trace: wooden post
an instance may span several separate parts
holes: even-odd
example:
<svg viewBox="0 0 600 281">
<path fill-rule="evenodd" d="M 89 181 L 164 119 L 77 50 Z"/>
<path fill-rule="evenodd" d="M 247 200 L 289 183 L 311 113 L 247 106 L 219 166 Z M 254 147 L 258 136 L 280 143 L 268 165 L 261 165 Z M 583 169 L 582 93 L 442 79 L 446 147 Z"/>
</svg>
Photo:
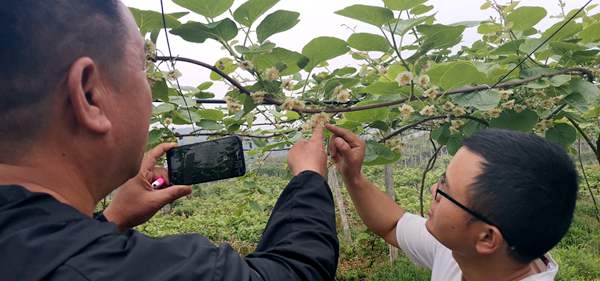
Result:
<svg viewBox="0 0 600 281">
<path fill-rule="evenodd" d="M 344 240 L 347 244 L 351 244 L 352 242 L 351 234 L 347 215 L 344 201 L 343 197 L 341 193 L 340 185 L 335 167 L 330 167 L 328 175 L 328 182 L 334 196 L 334 199 L 336 203 L 342 226 L 343 232 L 343 236 Z"/>
<path fill-rule="evenodd" d="M 385 165 L 384 172 L 386 191 L 386 192 L 395 202 L 395 193 L 393 177 L 393 164 L 387 164 L 389 165 Z M 397 248 L 390 244 L 388 244 L 390 262 L 393 263 L 398 257 L 398 248 Z"/>
</svg>

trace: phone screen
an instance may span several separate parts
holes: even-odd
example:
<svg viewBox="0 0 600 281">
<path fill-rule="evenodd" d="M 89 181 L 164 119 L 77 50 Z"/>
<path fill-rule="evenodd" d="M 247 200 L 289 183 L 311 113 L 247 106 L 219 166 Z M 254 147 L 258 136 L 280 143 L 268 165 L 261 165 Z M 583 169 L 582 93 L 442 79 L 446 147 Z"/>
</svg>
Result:
<svg viewBox="0 0 600 281">
<path fill-rule="evenodd" d="M 239 137 L 233 136 L 220 139 L 181 146 L 167 151 L 167 160 L 169 176 L 171 184 L 178 184 L 188 185 L 241 176 L 245 174 L 245 163 L 242 143 Z"/>
</svg>

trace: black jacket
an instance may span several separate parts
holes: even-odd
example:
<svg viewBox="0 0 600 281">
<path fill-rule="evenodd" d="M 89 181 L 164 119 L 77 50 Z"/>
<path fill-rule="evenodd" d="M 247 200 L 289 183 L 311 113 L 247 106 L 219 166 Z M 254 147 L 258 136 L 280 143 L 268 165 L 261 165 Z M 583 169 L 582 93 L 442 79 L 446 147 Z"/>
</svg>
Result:
<svg viewBox="0 0 600 281">
<path fill-rule="evenodd" d="M 335 217 L 332 195 L 323 177 L 313 172 L 304 172 L 292 180 L 282 193 L 274 208 L 261 240 L 254 253 L 242 258 L 227 244 L 216 246 L 203 236 L 193 234 L 172 236 L 158 239 L 151 238 L 135 230 L 119 233 L 114 224 L 87 217 L 68 205 L 62 204 L 49 195 L 30 192 L 19 186 L 0 186 L 0 280 L 6 281 L 55 280 L 209 280 L 333 280 L 336 272 L 339 248 L 336 232 Z"/>
</svg>

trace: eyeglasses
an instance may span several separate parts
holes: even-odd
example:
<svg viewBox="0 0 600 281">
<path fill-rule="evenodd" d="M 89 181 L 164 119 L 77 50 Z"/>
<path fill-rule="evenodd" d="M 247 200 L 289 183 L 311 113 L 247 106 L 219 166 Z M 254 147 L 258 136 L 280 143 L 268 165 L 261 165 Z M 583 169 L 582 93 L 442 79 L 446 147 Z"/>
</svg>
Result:
<svg viewBox="0 0 600 281">
<path fill-rule="evenodd" d="M 439 185 L 446 186 L 446 175 L 444 172 L 440 177 L 437 183 L 436 190 L 434 196 L 434 200 L 438 201 L 438 194 L 444 197 L 457 206 L 468 213 L 475 218 L 484 222 L 497 228 L 503 236 L 508 245 L 513 245 L 509 241 L 508 237 L 505 234 L 498 226 L 485 216 L 477 212 L 472 210 L 459 202 L 441 189 Z M 509 247 L 513 250 L 514 250 L 514 247 Z"/>
</svg>

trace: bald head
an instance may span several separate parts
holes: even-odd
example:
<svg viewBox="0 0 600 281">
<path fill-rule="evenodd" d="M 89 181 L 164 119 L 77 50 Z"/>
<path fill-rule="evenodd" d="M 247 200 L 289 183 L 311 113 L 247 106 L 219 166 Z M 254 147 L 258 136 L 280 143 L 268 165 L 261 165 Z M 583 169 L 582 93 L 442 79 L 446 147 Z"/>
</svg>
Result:
<svg viewBox="0 0 600 281">
<path fill-rule="evenodd" d="M 102 69 L 117 66 L 123 55 L 123 47 L 127 34 L 123 26 L 122 8 L 119 0 L 5 0 L 0 7 L 0 38 L 2 42 L 0 46 L 0 136 L 0 147 L 25 145 L 35 140 L 47 124 L 48 116 L 52 111 L 49 104 L 65 77 L 72 63 L 80 57 L 90 57 Z"/>
</svg>

